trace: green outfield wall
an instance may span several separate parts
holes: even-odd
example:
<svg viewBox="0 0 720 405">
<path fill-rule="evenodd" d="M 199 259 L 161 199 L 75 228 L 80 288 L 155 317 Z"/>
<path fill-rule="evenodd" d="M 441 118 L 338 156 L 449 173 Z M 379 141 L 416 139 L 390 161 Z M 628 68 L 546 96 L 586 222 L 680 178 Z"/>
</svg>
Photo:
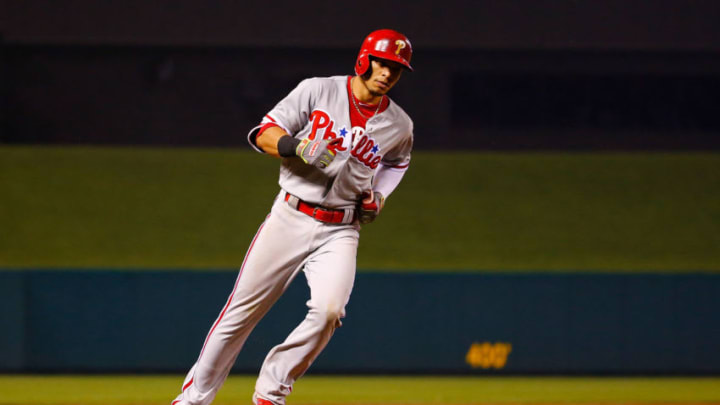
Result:
<svg viewBox="0 0 720 405">
<path fill-rule="evenodd" d="M 417 151 L 401 185 L 392 193 L 378 221 L 363 227 L 357 265 L 362 269 L 439 271 L 445 269 L 460 271 L 569 271 L 720 272 L 720 153 L 687 152 L 683 153 L 455 152 Z M 252 238 L 278 192 L 279 160 L 241 149 L 102 148 L 92 147 L 0 147 L 0 268 L 172 268 L 185 269 L 234 268 L 239 265 Z"/>
<path fill-rule="evenodd" d="M 359 274 L 343 325 L 312 368 L 313 372 L 336 373 L 460 373 L 477 374 L 580 373 L 617 374 L 720 374 L 720 276 L 716 274 L 693 274 L 453 273 L 378 273 L 367 271 Z M 193 364 L 208 331 L 232 289 L 236 275 L 233 271 L 77 271 L 7 270 L 0 273 L 0 372 L 183 372 Z M 235 365 L 235 372 L 257 372 L 267 351 L 282 340 L 304 316 L 309 293 L 302 274 L 252 334 Z"/>
</svg>

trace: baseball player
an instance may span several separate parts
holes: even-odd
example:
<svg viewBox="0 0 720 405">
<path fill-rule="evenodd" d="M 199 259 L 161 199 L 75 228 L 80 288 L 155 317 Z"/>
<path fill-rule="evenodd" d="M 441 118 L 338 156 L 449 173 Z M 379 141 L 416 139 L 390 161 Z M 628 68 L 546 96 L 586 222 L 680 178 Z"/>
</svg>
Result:
<svg viewBox="0 0 720 405">
<path fill-rule="evenodd" d="M 283 342 L 272 349 L 264 361 L 256 384 L 253 402 L 258 405 L 283 405 L 297 379 L 303 375 L 328 342 L 336 328 L 340 327 L 354 282 L 360 225 L 372 222 L 381 211 L 386 199 L 400 182 L 409 165 L 413 138 L 413 124 L 407 114 L 386 95 L 398 81 L 404 70 L 411 70 L 412 45 L 402 33 L 383 28 L 372 33 L 363 41 L 355 66 L 356 75 L 306 79 L 277 104 L 248 135 L 249 143 L 259 152 L 282 158 L 279 180 L 280 190 L 269 214 L 251 242 L 229 299 L 211 328 L 196 362 L 187 375 L 180 394 L 171 405 L 198 405 L 211 403 L 226 378 L 247 337 L 300 271 L 304 272 L 311 292 L 306 317 Z"/>
</svg>

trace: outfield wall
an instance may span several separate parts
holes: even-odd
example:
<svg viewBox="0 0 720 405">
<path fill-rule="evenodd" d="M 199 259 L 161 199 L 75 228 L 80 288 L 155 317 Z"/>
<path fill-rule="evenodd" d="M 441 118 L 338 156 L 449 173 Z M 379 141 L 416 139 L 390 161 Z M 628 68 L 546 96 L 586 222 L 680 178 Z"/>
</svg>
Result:
<svg viewBox="0 0 720 405">
<path fill-rule="evenodd" d="M 312 372 L 402 372 L 499 374 L 542 373 L 720 373 L 720 274 L 501 274 L 359 273 L 344 323 L 313 367 Z M 207 332 L 234 285 L 235 272 L 145 271 L 4 271 L 0 274 L 0 372 L 183 372 L 193 364 Z M 299 277 L 250 337 L 234 368 L 238 372 L 257 372 L 267 351 L 282 340 L 304 316 L 308 292 L 303 275 Z"/>
</svg>

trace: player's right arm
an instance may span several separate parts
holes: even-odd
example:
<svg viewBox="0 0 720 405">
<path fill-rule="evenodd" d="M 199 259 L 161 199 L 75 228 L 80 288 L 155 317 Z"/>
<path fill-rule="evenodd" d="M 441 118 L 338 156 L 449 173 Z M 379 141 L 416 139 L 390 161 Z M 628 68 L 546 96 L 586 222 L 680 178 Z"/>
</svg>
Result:
<svg viewBox="0 0 720 405">
<path fill-rule="evenodd" d="M 282 157 L 279 152 L 278 143 L 283 136 L 289 136 L 286 131 L 278 126 L 271 126 L 260 133 L 256 139 L 256 145 L 266 153 L 270 155 L 278 158 Z M 297 143 L 299 143 L 298 139 Z"/>
<path fill-rule="evenodd" d="M 300 157 L 305 163 L 322 169 L 326 167 L 333 161 L 336 154 L 335 148 L 342 142 L 341 138 L 328 140 L 320 139 L 313 140 L 307 139 L 300 140 L 291 136 L 283 129 L 278 126 L 269 126 L 260 132 L 256 138 L 256 146 L 268 154 L 277 157 Z"/>
<path fill-rule="evenodd" d="M 295 134 L 308 124 L 308 120 L 313 108 L 313 101 L 320 90 L 317 80 L 308 79 L 303 81 L 287 96 L 282 100 L 264 117 L 262 122 L 259 126 L 252 129 L 248 135 L 248 140 L 253 148 L 275 157 L 299 157 L 305 163 L 323 169 L 331 163 L 336 155 L 336 148 L 343 139 L 317 139 L 299 138 L 288 134 Z"/>
</svg>

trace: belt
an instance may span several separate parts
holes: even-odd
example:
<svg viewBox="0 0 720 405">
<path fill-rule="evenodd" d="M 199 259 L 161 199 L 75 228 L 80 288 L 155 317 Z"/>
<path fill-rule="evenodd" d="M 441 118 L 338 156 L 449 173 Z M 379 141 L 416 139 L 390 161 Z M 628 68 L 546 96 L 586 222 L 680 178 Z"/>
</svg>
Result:
<svg viewBox="0 0 720 405">
<path fill-rule="evenodd" d="M 297 197 L 286 192 L 284 199 L 288 204 L 291 207 L 321 222 L 337 224 L 347 224 L 353 222 L 354 218 L 354 210 L 350 209 L 335 209 L 325 208 L 318 205 L 305 202 L 301 200 Z"/>
</svg>

